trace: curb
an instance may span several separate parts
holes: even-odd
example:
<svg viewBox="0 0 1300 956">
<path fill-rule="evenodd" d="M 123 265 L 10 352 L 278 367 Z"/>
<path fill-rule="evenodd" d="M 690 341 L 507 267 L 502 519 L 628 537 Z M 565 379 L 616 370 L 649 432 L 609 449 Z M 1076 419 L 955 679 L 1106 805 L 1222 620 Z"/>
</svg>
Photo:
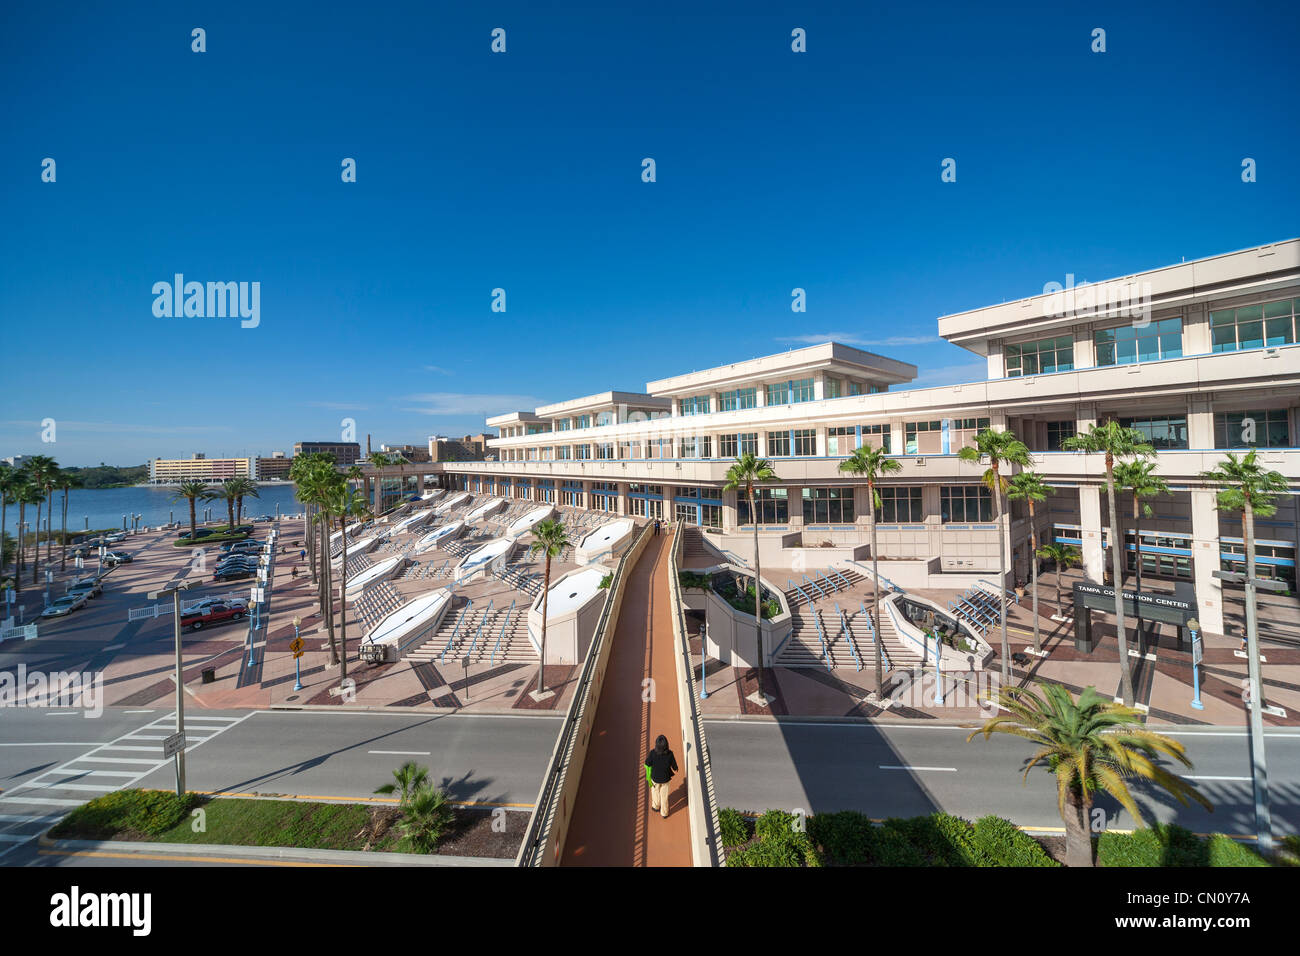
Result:
<svg viewBox="0 0 1300 956">
<path fill-rule="evenodd" d="M 177 856 L 216 855 L 246 859 L 250 861 L 274 861 L 294 863 L 330 863 L 338 865 L 359 866 L 514 867 L 514 858 L 485 858 L 356 851 L 331 850 L 285 847 L 257 847 L 217 844 L 179 844 L 110 840 L 102 841 L 53 839 L 43 832 L 37 840 L 42 848 L 71 852 L 106 851 L 128 855 L 148 855 L 152 854 Z"/>
</svg>

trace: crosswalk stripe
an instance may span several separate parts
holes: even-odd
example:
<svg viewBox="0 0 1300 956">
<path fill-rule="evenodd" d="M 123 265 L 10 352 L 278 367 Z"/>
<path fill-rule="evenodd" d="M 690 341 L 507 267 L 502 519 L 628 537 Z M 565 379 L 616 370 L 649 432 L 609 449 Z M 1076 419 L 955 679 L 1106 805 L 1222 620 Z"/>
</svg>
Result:
<svg viewBox="0 0 1300 956">
<path fill-rule="evenodd" d="M 77 807 L 82 805 L 84 801 L 52 798 L 44 798 L 21 796 L 16 796 L 11 793 L 0 797 L 0 801 L 29 804 L 46 806 Z"/>
<path fill-rule="evenodd" d="M 125 764 L 153 764 L 159 762 L 159 758 L 145 757 L 128 758 L 116 757 L 112 757 L 91 756 L 89 757 L 78 757 L 68 763 L 87 762 L 101 762 Z M 157 750 L 157 748 L 147 748 L 150 750 Z"/>
</svg>

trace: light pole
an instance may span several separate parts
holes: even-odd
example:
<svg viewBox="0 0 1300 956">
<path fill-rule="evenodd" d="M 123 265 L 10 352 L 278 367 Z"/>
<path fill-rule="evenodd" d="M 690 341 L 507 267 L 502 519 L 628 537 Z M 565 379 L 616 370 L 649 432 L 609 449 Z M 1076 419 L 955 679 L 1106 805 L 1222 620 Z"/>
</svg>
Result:
<svg viewBox="0 0 1300 956">
<path fill-rule="evenodd" d="M 707 699 L 708 695 L 706 685 L 707 659 L 707 619 L 701 633 L 701 682 L 700 699 Z"/>
<path fill-rule="evenodd" d="M 1203 647 L 1199 632 L 1200 628 L 1198 619 L 1191 619 L 1187 623 L 1192 645 L 1192 666 L 1194 686 L 1194 696 L 1189 706 L 1200 711 L 1204 708 L 1200 695 L 1199 676 L 1200 665 L 1203 658 Z"/>
<path fill-rule="evenodd" d="M 302 690 L 300 675 L 300 651 L 295 652 L 295 683 L 294 690 L 298 691 Z M 295 631 L 295 645 L 300 639 L 299 633 L 301 622 L 301 617 L 296 615 L 293 619 L 293 624 Z"/>
<path fill-rule="evenodd" d="M 188 590 L 191 586 L 190 582 L 180 582 L 168 588 L 149 593 L 148 598 L 153 600 L 171 594 L 173 601 L 175 658 L 176 708 L 175 730 L 177 734 L 184 734 L 184 691 L 182 669 L 182 649 L 180 592 Z M 176 786 L 177 796 L 182 796 L 185 791 L 185 766 L 184 747 L 182 742 L 182 747 L 175 755 Z"/>
<path fill-rule="evenodd" d="M 935 702 L 937 706 L 942 706 L 945 704 L 940 661 L 941 659 L 942 636 L 937 627 L 934 632 L 935 642 L 935 659 L 936 691 Z"/>
</svg>

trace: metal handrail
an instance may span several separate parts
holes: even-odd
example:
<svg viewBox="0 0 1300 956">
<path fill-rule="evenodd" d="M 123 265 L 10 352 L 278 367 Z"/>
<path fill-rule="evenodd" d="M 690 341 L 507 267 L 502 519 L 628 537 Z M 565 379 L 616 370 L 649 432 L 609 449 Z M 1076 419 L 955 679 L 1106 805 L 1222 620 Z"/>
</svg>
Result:
<svg viewBox="0 0 1300 956">
<path fill-rule="evenodd" d="M 439 655 L 439 663 L 445 662 L 445 655 L 452 645 L 467 614 L 472 607 L 473 603 L 473 599 L 467 599 L 467 603 L 461 612 L 445 646 Z"/>
<path fill-rule="evenodd" d="M 827 586 L 829 595 L 835 593 L 839 590 L 839 587 L 827 577 L 824 570 L 821 573 L 822 580 Z"/>
<path fill-rule="evenodd" d="M 839 568 L 832 566 L 829 570 L 836 575 L 842 584 L 844 589 L 847 590 L 851 588 L 851 583 Z"/>
<path fill-rule="evenodd" d="M 865 603 L 860 601 L 860 607 L 872 641 L 873 645 L 878 646 L 880 651 L 882 661 L 886 668 L 892 670 L 892 666 L 887 651 L 880 638 L 870 614 L 865 607 Z"/>
<path fill-rule="evenodd" d="M 813 620 L 818 634 L 819 640 L 821 646 L 822 656 L 825 660 L 828 671 L 833 669 L 824 633 L 820 619 L 820 613 L 814 606 L 813 611 Z"/>
<path fill-rule="evenodd" d="M 792 579 L 788 579 L 788 582 L 793 588 L 804 600 L 809 607 L 812 607 L 812 601 L 804 590 L 798 585 L 794 583 Z"/>
<path fill-rule="evenodd" d="M 517 599 L 515 599 L 507 611 L 504 619 L 496 642 L 489 660 L 489 667 L 494 664 L 496 654 L 500 648 L 506 629 L 515 610 Z"/>
<path fill-rule="evenodd" d="M 873 576 L 873 580 L 885 584 L 888 589 L 893 591 L 904 592 L 904 590 L 885 576 L 872 571 L 870 567 L 850 558 L 849 563 L 857 566 Z"/>
<path fill-rule="evenodd" d="M 483 616 L 475 633 L 475 637 L 466 653 L 468 655 L 472 655 L 477 645 L 478 640 L 493 608 L 494 602 L 494 597 L 485 610 Z"/>
<path fill-rule="evenodd" d="M 819 598 L 823 598 L 827 596 L 825 593 L 823 593 L 817 583 L 809 578 L 807 574 L 803 574 L 802 580 L 807 583 L 818 596 Z"/>
<path fill-rule="evenodd" d="M 842 610 L 836 601 L 834 605 L 840 620 L 841 630 L 844 635 L 852 656 L 856 664 L 856 670 L 860 672 L 862 668 L 862 664 Z"/>
<path fill-rule="evenodd" d="M 994 583 L 986 580 L 987 579 L 978 579 L 978 583 L 989 585 L 989 588 L 1002 591 L 1006 596 L 1011 598 L 1015 603 L 1019 604 L 1019 596 L 1014 593 L 1014 591 L 1000 587 Z"/>
</svg>

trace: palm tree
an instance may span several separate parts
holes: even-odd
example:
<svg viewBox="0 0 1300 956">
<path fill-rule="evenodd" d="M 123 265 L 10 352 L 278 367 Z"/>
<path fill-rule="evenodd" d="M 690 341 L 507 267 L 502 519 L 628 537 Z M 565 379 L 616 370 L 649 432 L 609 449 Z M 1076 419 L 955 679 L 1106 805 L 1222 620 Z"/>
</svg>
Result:
<svg viewBox="0 0 1300 956">
<path fill-rule="evenodd" d="M 83 487 L 84 481 L 79 475 L 65 471 L 60 471 L 56 485 L 63 492 L 62 511 L 61 556 L 60 571 L 66 570 L 67 544 L 67 518 L 69 499 L 69 492 L 72 488 Z"/>
<path fill-rule="evenodd" d="M 1134 461 L 1118 464 L 1115 469 L 1115 477 L 1118 487 L 1131 492 L 1133 507 L 1133 531 L 1135 539 L 1135 593 L 1141 593 L 1142 565 L 1142 545 L 1140 527 L 1140 516 L 1152 516 L 1154 510 L 1142 499 L 1169 494 L 1167 481 L 1154 473 L 1157 464 L 1152 461 Z M 1141 623 L 1141 606 L 1135 601 L 1136 630 L 1139 656 L 1145 653 L 1143 629 Z"/>
<path fill-rule="evenodd" d="M 347 618 L 346 601 L 348 553 L 346 528 L 348 524 L 370 513 L 367 501 L 362 493 L 348 484 L 341 477 L 328 490 L 330 510 L 338 516 L 342 545 L 342 554 L 340 570 L 341 581 L 339 591 L 342 656 L 340 678 L 346 680 L 347 641 L 346 622 Z"/>
<path fill-rule="evenodd" d="M 21 594 L 21 576 L 25 566 L 25 513 L 28 505 L 37 505 L 39 515 L 39 507 L 44 498 L 39 488 L 24 474 L 11 494 L 12 499 L 19 504 L 19 533 L 15 572 L 15 585 L 17 592 Z M 39 556 L 39 537 L 36 548 Z"/>
<path fill-rule="evenodd" d="M 1002 497 L 1008 486 L 1008 479 L 1002 473 L 1003 466 L 1011 465 L 1026 468 L 1032 463 L 1027 447 L 1010 431 L 987 428 L 975 434 L 974 445 L 962 446 L 957 455 L 962 461 L 977 463 L 987 456 L 991 465 L 983 474 L 983 481 L 993 494 L 996 520 L 999 531 L 999 594 L 1001 641 L 1001 672 L 1004 679 L 1009 678 L 1011 665 L 1006 616 L 1006 551 L 1009 547 L 1010 528 L 1008 523 L 1003 540 L 1002 519 Z"/>
<path fill-rule="evenodd" d="M 333 492 L 342 481 L 331 456 L 310 456 L 316 460 L 304 459 L 302 468 L 298 469 L 296 478 L 298 498 L 316 512 L 309 520 L 316 525 L 317 543 L 320 573 L 318 583 L 318 595 L 320 602 L 322 620 L 326 623 L 331 652 L 330 665 L 339 664 L 334 628 L 332 585 L 332 562 L 330 558 L 329 540 L 334 513 Z"/>
<path fill-rule="evenodd" d="M 7 506 L 11 503 L 17 503 L 13 495 L 22 480 L 21 472 L 7 465 L 0 465 L 0 542 L 5 540 L 7 521 Z M 6 557 L 3 551 L 3 545 L 0 544 L 0 572 L 2 572 L 6 562 Z"/>
<path fill-rule="evenodd" d="M 225 500 L 228 511 L 228 532 L 233 533 L 236 526 L 235 519 L 235 501 L 241 495 L 239 479 L 235 478 L 230 478 L 222 481 L 215 491 L 212 496 L 213 500 Z"/>
<path fill-rule="evenodd" d="M 1142 827 L 1143 817 L 1126 781 L 1133 778 L 1155 782 L 1186 806 L 1189 797 L 1210 811 L 1214 808 L 1193 783 L 1158 764 L 1161 754 L 1173 758 L 1189 769 L 1192 765 L 1181 742 L 1142 727 L 1143 715 L 1133 708 L 1117 705 L 1099 695 L 1092 685 L 1083 690 L 1076 701 L 1062 685 L 1044 682 L 1041 695 L 1030 688 L 1002 687 L 996 701 L 1008 714 L 995 716 L 967 737 L 968 742 L 981 733 L 986 740 L 994 733 L 1005 733 L 1031 740 L 1040 747 L 1028 760 L 1023 776 L 1044 760 L 1057 778 L 1058 810 L 1066 826 L 1066 863 L 1070 866 L 1093 866 L 1089 818 L 1096 795 L 1109 793 Z"/>
<path fill-rule="evenodd" d="M 178 485 L 175 494 L 171 497 L 173 501 L 184 499 L 188 501 L 190 516 L 190 542 L 195 543 L 197 533 L 196 500 L 211 500 L 214 494 L 213 489 L 203 481 L 183 481 Z"/>
<path fill-rule="evenodd" d="M 899 460 L 888 458 L 883 450 L 869 446 L 863 446 L 854 450 L 848 459 L 840 464 L 839 470 L 866 479 L 871 509 L 871 550 L 873 585 L 873 627 L 879 620 L 879 589 L 877 531 L 877 514 L 883 505 L 876 484 L 877 480 L 887 474 L 899 472 L 902 467 Z M 878 695 L 882 693 L 883 683 L 883 672 L 882 651 L 879 639 L 877 635 L 873 640 L 875 647 L 876 686 Z"/>
<path fill-rule="evenodd" d="M 760 459 L 750 452 L 743 452 L 727 470 L 724 490 L 736 492 L 743 491 L 749 503 L 753 532 L 755 579 L 756 674 L 758 700 L 766 702 L 763 681 L 763 659 L 761 617 L 762 598 L 761 593 L 761 560 L 758 543 L 758 531 L 759 517 L 755 501 L 755 487 L 757 483 L 771 482 L 779 480 L 769 461 L 765 459 Z"/>
<path fill-rule="evenodd" d="M 242 509 L 243 501 L 246 496 L 261 499 L 257 483 L 249 477 L 239 477 L 232 480 L 239 490 L 235 498 L 236 506 L 235 523 L 242 521 Z"/>
<path fill-rule="evenodd" d="M 1058 616 L 1063 616 L 1061 575 L 1080 559 L 1079 551 L 1074 547 L 1056 542 L 1052 542 L 1045 545 L 1036 552 L 1038 556 L 1053 561 L 1056 569 L 1056 603 Z"/>
<path fill-rule="evenodd" d="M 1038 551 L 1036 527 L 1036 503 L 1045 501 L 1053 489 L 1036 472 L 1022 471 L 1011 477 L 1006 496 L 1012 500 L 1025 500 L 1028 510 L 1031 549 L 1030 556 L 1032 579 L 1033 645 L 1036 656 L 1041 654 L 1039 617 L 1038 612 Z"/>
<path fill-rule="evenodd" d="M 1146 459 L 1154 456 L 1154 447 L 1146 442 L 1143 434 L 1135 429 L 1123 427 L 1118 421 L 1112 420 L 1100 425 L 1094 424 L 1087 433 L 1070 437 L 1062 442 L 1062 450 L 1104 454 L 1104 458 L 1109 514 L 1109 528 L 1116 615 L 1116 628 L 1121 674 L 1121 694 L 1125 707 L 1133 707 L 1134 697 L 1123 604 L 1121 556 L 1123 537 L 1119 534 L 1116 501 L 1115 464 L 1126 459 Z"/>
<path fill-rule="evenodd" d="M 394 781 L 384 784 L 375 790 L 374 794 L 385 795 L 398 794 L 399 804 L 405 806 L 416 792 L 428 783 L 428 769 L 408 760 L 393 772 Z"/>
<path fill-rule="evenodd" d="M 538 551 L 544 552 L 545 558 L 543 592 L 541 647 L 541 656 L 539 661 L 538 686 L 536 694 L 540 695 L 545 692 L 544 682 L 548 605 L 552 559 L 560 555 L 569 545 L 565 527 L 562 522 L 550 518 L 537 523 L 533 529 L 533 540 L 528 551 L 529 556 Z"/>
<path fill-rule="evenodd" d="M 52 491 L 59 472 L 57 462 L 51 456 L 37 455 L 25 461 L 22 466 L 27 472 L 33 484 L 42 491 L 41 502 L 49 502 L 52 509 Z M 40 534 L 41 516 L 40 501 L 37 505 L 35 546 L 32 570 L 32 583 L 36 584 L 40 559 Z M 48 534 L 46 560 L 48 564 L 51 557 L 52 534 Z M 52 529 L 52 515 L 47 515 L 47 535 Z"/>
<path fill-rule="evenodd" d="M 1247 580 L 1255 578 L 1256 565 L 1254 520 L 1256 515 L 1263 518 L 1271 517 L 1276 511 L 1275 498 L 1289 491 L 1288 479 L 1279 472 L 1264 469 L 1257 461 L 1257 450 L 1253 449 L 1239 458 L 1231 452 L 1211 470 L 1202 473 L 1200 478 L 1217 487 L 1217 506 L 1218 510 L 1241 511 Z M 1257 715 L 1265 707 L 1263 682 L 1260 678 L 1258 638 L 1249 624 L 1255 617 L 1254 588 L 1246 588 L 1246 602 L 1249 676 L 1252 688 L 1252 707 Z"/>
</svg>

